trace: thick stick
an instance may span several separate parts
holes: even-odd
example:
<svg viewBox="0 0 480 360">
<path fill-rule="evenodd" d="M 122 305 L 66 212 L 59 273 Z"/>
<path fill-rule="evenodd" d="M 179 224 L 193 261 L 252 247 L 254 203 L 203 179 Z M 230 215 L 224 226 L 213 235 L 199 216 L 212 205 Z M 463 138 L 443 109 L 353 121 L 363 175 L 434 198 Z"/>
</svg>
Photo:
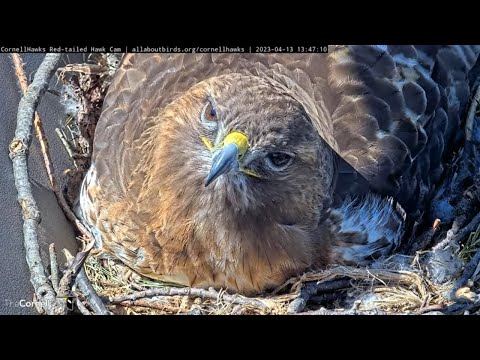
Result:
<svg viewBox="0 0 480 360">
<path fill-rule="evenodd" d="M 40 213 L 32 194 L 31 186 L 28 176 L 27 157 L 32 138 L 32 123 L 35 111 L 41 97 L 47 88 L 61 55 L 57 54 L 47 54 L 36 72 L 34 79 L 19 103 L 17 118 L 17 125 L 14 138 L 10 144 L 10 157 L 12 161 L 15 184 L 17 190 L 19 203 L 21 207 L 24 221 L 23 228 L 27 262 L 31 275 L 31 280 L 37 299 L 42 305 L 42 310 L 49 314 L 64 314 L 68 310 L 58 302 L 53 288 L 50 284 L 41 260 L 37 236 L 37 228 L 40 221 Z"/>
<path fill-rule="evenodd" d="M 391 314 L 381 310 L 363 310 L 363 311 L 351 309 L 347 310 L 328 310 L 324 308 L 323 308 L 313 311 L 306 312 L 298 314 L 299 315 L 386 315 Z"/>
<path fill-rule="evenodd" d="M 457 297 L 457 290 L 458 290 L 467 285 L 469 280 L 471 279 L 480 263 L 480 250 L 478 250 L 465 267 L 462 274 L 455 282 L 453 288 L 449 294 L 450 299 L 454 300 L 458 300 Z"/>
<path fill-rule="evenodd" d="M 248 298 L 238 295 L 229 295 L 224 293 L 222 294 L 212 289 L 207 290 L 194 288 L 182 288 L 167 287 L 163 288 L 157 288 L 125 295 L 117 296 L 108 298 L 108 302 L 112 304 L 118 304 L 137 300 L 157 296 L 182 296 L 197 297 L 207 299 L 222 299 L 233 304 L 246 305 L 253 306 L 257 308 L 268 308 L 266 304 L 259 300 Z"/>
<path fill-rule="evenodd" d="M 35 118 L 34 125 L 37 137 L 40 143 L 45 165 L 51 188 L 54 192 L 57 198 L 59 204 L 68 219 L 75 224 L 82 234 L 88 238 L 93 245 L 93 239 L 88 231 L 75 216 L 69 207 L 58 184 L 50 155 L 48 141 L 47 141 L 41 120 L 38 114 L 35 110 L 39 100 L 37 99 L 32 109 Z M 72 269 L 68 269 L 63 278 L 59 281 L 58 274 L 58 268 L 56 262 L 56 257 L 54 248 L 52 248 L 53 243 L 49 249 L 52 271 L 51 276 L 53 289 L 57 296 L 57 308 L 63 308 L 62 314 L 67 312 L 64 297 L 68 292 L 78 272 L 77 268 L 74 275 Z M 19 118 L 23 99 L 27 97 L 29 89 L 27 86 L 28 82 L 23 67 L 22 60 L 18 54 L 11 54 L 18 80 L 24 96 L 19 106 Z M 26 166 L 26 159 L 31 139 L 31 117 L 30 119 L 30 125 L 28 129 L 27 146 L 25 150 L 25 168 Z M 89 292 L 87 299 L 96 302 L 102 302 L 93 290 L 93 293 Z M 49 80 L 44 80 L 46 83 L 42 93 L 38 95 L 40 97 L 48 86 Z M 49 75 L 49 79 L 53 74 L 56 65 L 53 65 L 53 69 Z M 57 59 L 55 63 L 58 62 L 60 55 L 56 54 Z M 39 75 L 43 62 L 37 72 Z M 11 149 L 12 162 L 14 160 Z M 17 117 L 17 131 L 18 129 L 18 119 Z M 85 277 L 84 282 L 89 281 Z M 35 84 L 35 79 L 31 86 Z M 11 145 L 15 143 L 15 138 Z M 47 60 L 47 55 L 44 62 Z M 46 273 L 43 268 L 43 273 Z M 18 138 L 16 132 L 16 139 Z"/>
<path fill-rule="evenodd" d="M 288 313 L 292 314 L 299 313 L 304 310 L 309 300 L 315 296 L 319 292 L 329 292 L 350 287 L 351 283 L 351 279 L 345 278 L 343 279 L 333 280 L 321 283 L 311 282 L 303 284 L 303 286 L 298 297 L 290 303 L 288 309 Z"/>
<path fill-rule="evenodd" d="M 91 313 L 79 299 L 77 299 L 76 302 L 77 307 L 82 314 L 85 315 L 92 315 Z"/>
<path fill-rule="evenodd" d="M 51 281 L 53 288 L 56 293 L 58 293 L 59 281 L 59 271 L 57 258 L 56 253 L 55 246 L 54 242 L 49 245 L 49 253 L 51 269 Z"/>
<path fill-rule="evenodd" d="M 87 277 L 85 273 L 84 268 L 82 267 L 76 278 L 76 284 L 80 290 L 87 300 L 89 304 L 94 311 L 98 315 L 108 315 L 111 313 L 107 309 L 105 305 L 97 294 Z"/>
</svg>

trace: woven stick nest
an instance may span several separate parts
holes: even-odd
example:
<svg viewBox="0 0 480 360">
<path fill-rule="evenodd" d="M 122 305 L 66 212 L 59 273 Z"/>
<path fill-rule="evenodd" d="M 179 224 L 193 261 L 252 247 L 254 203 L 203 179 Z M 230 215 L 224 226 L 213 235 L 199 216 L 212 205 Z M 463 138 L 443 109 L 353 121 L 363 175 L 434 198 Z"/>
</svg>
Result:
<svg viewBox="0 0 480 360">
<path fill-rule="evenodd" d="M 308 273 L 296 278 L 291 279 L 271 294 L 250 298 L 236 296 L 239 302 L 225 300 L 226 291 L 212 292 L 217 298 L 206 297 L 201 294 L 189 294 L 145 297 L 139 301 L 124 301 L 107 306 L 115 314 L 171 314 L 194 313 L 225 315 L 223 314 L 287 314 L 296 312 L 292 307 L 300 297 L 304 284 L 314 283 L 319 289 L 326 284 L 324 291 L 320 296 L 319 303 L 312 305 L 313 310 L 325 304 L 333 311 L 359 313 L 366 311 L 379 310 L 379 313 L 407 313 L 414 314 L 443 308 L 453 303 L 444 296 L 452 288 L 453 283 L 435 285 L 421 274 L 421 270 L 415 271 L 398 270 L 385 268 L 381 269 L 371 269 L 342 266 L 335 266 L 320 272 Z M 114 299 L 124 295 L 138 293 L 150 289 L 172 289 L 172 285 L 153 280 L 140 276 L 118 261 L 107 257 L 101 252 L 89 257 L 85 264 L 86 273 L 98 294 L 104 298 L 106 302 L 119 302 Z M 330 289 L 328 285 L 335 281 L 343 281 L 343 289 Z M 175 288 L 180 291 L 188 288 Z M 344 304 L 351 304 L 347 309 Z"/>
</svg>

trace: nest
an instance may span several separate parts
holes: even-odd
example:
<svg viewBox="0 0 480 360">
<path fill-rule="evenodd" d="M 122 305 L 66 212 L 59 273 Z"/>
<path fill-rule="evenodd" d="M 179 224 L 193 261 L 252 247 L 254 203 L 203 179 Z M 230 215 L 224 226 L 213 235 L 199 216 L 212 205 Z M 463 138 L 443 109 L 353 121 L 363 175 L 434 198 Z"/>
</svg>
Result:
<svg viewBox="0 0 480 360">
<path fill-rule="evenodd" d="M 113 314 L 290 314 L 294 313 L 329 314 L 412 314 L 435 313 L 458 314 L 478 311 L 480 307 L 480 297 L 477 293 L 480 268 L 478 264 L 480 260 L 480 218 L 472 217 L 479 209 L 480 179 L 477 172 L 480 162 L 477 149 L 480 142 L 473 139 L 461 149 L 457 149 L 448 173 L 433 202 L 433 206 L 441 206 L 446 200 L 457 208 L 449 224 L 453 225 L 447 232 L 437 219 L 433 225 L 416 234 L 401 251 L 406 255 L 395 255 L 387 259 L 379 259 L 369 268 L 337 266 L 318 272 L 313 272 L 291 279 L 271 293 L 252 298 L 231 294 L 227 290 L 201 289 L 190 289 L 156 281 L 140 276 L 118 261 L 101 252 L 90 254 L 84 265 L 85 271 L 92 285 Z M 90 64 L 69 65 L 60 70 L 60 78 L 64 83 L 63 101 L 72 109 L 62 131 L 75 168 L 69 172 L 70 178 L 67 195 L 76 194 L 80 184 L 81 176 L 88 166 L 94 126 L 99 116 L 104 96 L 118 60 L 114 55 L 103 54 Z M 471 120 L 479 113 L 476 103 L 480 97 L 478 90 L 474 103 L 475 111 L 470 111 L 465 123 L 470 133 L 478 133 L 478 121 Z M 460 184 L 469 184 L 467 189 Z"/>
<path fill-rule="evenodd" d="M 447 298 L 454 285 L 452 281 L 442 284 L 434 284 L 425 274 L 418 257 L 409 257 L 409 270 L 396 269 L 398 263 L 395 256 L 385 261 L 383 268 L 372 269 L 343 266 L 335 266 L 319 272 L 313 272 L 291 279 L 271 293 L 251 298 L 222 291 L 182 288 L 146 278 L 134 272 L 120 262 L 101 252 L 91 256 L 86 260 L 85 267 L 87 275 L 98 294 L 103 298 L 112 312 L 116 314 L 213 314 L 217 315 L 236 314 L 269 314 L 278 315 L 296 313 L 300 311 L 355 314 L 369 313 L 388 314 L 418 314 L 445 309 L 455 303 Z M 467 296 L 469 291 L 462 290 Z"/>
</svg>

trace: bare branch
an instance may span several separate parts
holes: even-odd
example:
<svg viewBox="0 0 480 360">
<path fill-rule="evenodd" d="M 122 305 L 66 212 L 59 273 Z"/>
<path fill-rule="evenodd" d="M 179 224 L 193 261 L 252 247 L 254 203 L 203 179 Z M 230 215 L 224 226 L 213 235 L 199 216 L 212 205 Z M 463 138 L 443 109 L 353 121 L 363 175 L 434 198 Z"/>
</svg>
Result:
<svg viewBox="0 0 480 360">
<path fill-rule="evenodd" d="M 40 98 L 46 90 L 60 58 L 61 54 L 47 54 L 39 68 L 31 85 L 27 87 L 28 82 L 25 74 L 20 56 L 16 54 L 11 54 L 19 84 L 24 94 L 19 105 L 17 117 L 17 127 L 14 138 L 10 145 L 10 156 L 12 160 L 16 187 L 18 192 L 18 199 L 23 211 L 25 248 L 27 252 L 27 261 L 31 274 L 31 281 L 34 287 L 37 298 L 41 301 L 44 310 L 50 314 L 63 314 L 67 312 L 65 295 L 67 296 L 78 272 L 86 257 L 85 253 L 80 253 L 80 257 L 85 255 L 80 262 L 80 267 L 70 268 L 59 283 L 58 278 L 58 266 L 54 248 L 49 248 L 52 273 L 52 285 L 48 283 L 48 278 L 40 257 L 37 235 L 37 227 L 40 221 L 40 214 L 31 191 L 31 187 L 28 177 L 27 156 L 32 137 L 32 118 L 35 118 L 34 122 L 36 133 L 40 143 L 50 185 L 56 196 L 59 204 L 68 219 L 75 224 L 82 234 L 93 244 L 93 239 L 90 233 L 76 217 L 67 204 L 54 174 L 54 168 L 49 153 L 49 148 L 41 120 L 35 110 Z M 91 293 L 90 298 L 95 297 Z M 89 280 L 84 278 L 84 282 Z M 96 298 L 100 301 L 97 294 Z"/>
<path fill-rule="evenodd" d="M 345 310 L 328 310 L 324 308 L 320 308 L 320 309 L 313 311 L 306 312 L 298 314 L 299 315 L 388 315 L 391 314 L 381 310 L 364 310 L 362 311 L 353 309 Z"/>
<path fill-rule="evenodd" d="M 107 309 L 105 305 L 99 297 L 88 279 L 85 272 L 83 267 L 78 274 L 76 278 L 76 284 L 89 303 L 90 307 L 94 310 L 95 314 L 100 315 L 108 315 L 111 313 Z"/>
<path fill-rule="evenodd" d="M 447 307 L 443 312 L 448 315 L 461 315 L 467 313 L 480 307 L 480 301 L 475 301 L 477 302 L 473 302 L 455 303 Z"/>
<path fill-rule="evenodd" d="M 50 275 L 52 285 L 55 292 L 58 293 L 59 281 L 59 271 L 57 258 L 56 253 L 55 246 L 54 242 L 49 245 L 49 253 L 51 269 L 51 277 Z"/>
<path fill-rule="evenodd" d="M 426 306 L 421 308 L 414 313 L 417 315 L 422 315 L 431 312 L 440 312 L 445 310 L 445 306 L 441 305 L 432 305 L 430 306 Z"/>
<path fill-rule="evenodd" d="M 77 307 L 82 314 L 85 315 L 92 315 L 91 313 L 79 299 L 77 299 L 76 302 Z"/>
<path fill-rule="evenodd" d="M 480 223 L 480 213 L 477 214 L 468 224 L 461 228 L 454 222 L 452 228 L 448 231 L 445 239 L 435 246 L 432 250 L 437 250 L 442 249 L 451 244 L 458 244 L 464 240 L 469 234 L 477 228 Z"/>
<path fill-rule="evenodd" d="M 62 278 L 60 281 L 57 293 L 57 296 L 62 297 L 66 297 L 70 295 L 70 291 L 73 285 L 78 274 L 83 266 L 84 263 L 94 244 L 92 241 L 88 247 L 87 247 L 85 251 L 78 252 L 73 260 L 69 261 L 69 265 Z"/>
<path fill-rule="evenodd" d="M 420 251 L 426 248 L 426 247 L 431 241 L 433 237 L 436 232 L 436 231 L 433 227 L 428 229 L 423 233 L 413 242 L 411 247 L 406 251 L 406 254 L 410 255 L 414 255 L 417 251 Z"/>
<path fill-rule="evenodd" d="M 462 274 L 455 282 L 452 290 L 450 294 L 450 298 L 454 299 L 458 298 L 456 294 L 457 290 L 467 285 L 469 281 L 473 276 L 480 262 L 480 250 L 478 250 L 465 267 Z"/>
<path fill-rule="evenodd" d="M 112 304 L 119 304 L 134 301 L 140 299 L 158 296 L 188 296 L 192 298 L 200 298 L 218 300 L 223 300 L 233 304 L 252 306 L 259 308 L 267 308 L 268 306 L 260 300 L 249 298 L 239 295 L 231 295 L 218 292 L 211 288 L 207 290 L 195 288 L 183 288 L 166 287 L 162 288 L 150 289 L 145 291 L 137 292 L 131 294 L 112 297 L 108 297 L 108 302 Z"/>
<path fill-rule="evenodd" d="M 93 247 L 94 242 L 91 242 L 84 251 L 77 253 L 75 257 L 69 260 L 69 266 L 60 282 L 57 294 L 59 301 L 65 301 L 70 294 L 70 290 L 75 282 L 76 283 L 85 297 L 89 304 L 96 314 L 103 315 L 109 315 L 108 311 L 96 293 L 85 274 L 83 267 L 83 265 Z M 79 310 L 83 313 L 82 309 L 79 306 Z"/>
<path fill-rule="evenodd" d="M 120 302 L 119 305 L 126 306 L 124 307 L 135 306 L 144 307 L 159 310 L 164 310 L 165 306 L 154 300 L 150 299 L 146 298 L 148 299 L 129 300 Z"/>
<path fill-rule="evenodd" d="M 41 216 L 32 194 L 31 185 L 28 178 L 27 157 L 32 138 L 32 126 L 35 110 L 41 97 L 47 88 L 61 55 L 57 54 L 47 54 L 36 72 L 34 79 L 19 103 L 15 136 L 9 147 L 10 155 L 13 165 L 14 180 L 18 195 L 18 200 L 21 207 L 24 221 L 23 228 L 27 262 L 31 275 L 31 280 L 37 299 L 41 302 L 43 310 L 49 314 L 59 314 L 66 313 L 66 307 L 61 306 L 57 301 L 55 292 L 49 281 L 41 260 L 37 236 L 37 229 Z M 16 66 L 20 60 L 15 55 L 11 56 Z"/>
<path fill-rule="evenodd" d="M 303 311 L 307 304 L 309 300 L 313 298 L 318 292 L 329 292 L 350 287 L 351 285 L 351 280 L 347 278 L 323 282 L 314 282 L 304 283 L 302 288 L 297 298 L 293 300 L 290 304 L 288 308 L 288 313 L 293 314 Z M 317 302 L 321 300 L 318 296 L 316 300 Z"/>
</svg>

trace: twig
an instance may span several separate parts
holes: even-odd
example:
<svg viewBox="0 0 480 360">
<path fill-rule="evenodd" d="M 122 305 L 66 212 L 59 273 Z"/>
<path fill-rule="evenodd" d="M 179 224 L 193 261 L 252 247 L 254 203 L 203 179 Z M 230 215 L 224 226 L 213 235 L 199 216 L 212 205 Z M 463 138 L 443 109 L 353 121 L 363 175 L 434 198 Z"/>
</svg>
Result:
<svg viewBox="0 0 480 360">
<path fill-rule="evenodd" d="M 178 314 L 179 315 L 204 315 L 204 311 L 200 310 L 202 309 L 195 308 L 195 309 L 190 310 L 186 312 Z"/>
<path fill-rule="evenodd" d="M 472 278 L 480 262 L 480 250 L 477 250 L 477 251 L 473 257 L 465 267 L 462 276 L 455 281 L 453 288 L 450 294 L 451 299 L 452 298 L 456 297 L 456 291 L 461 288 L 467 285 L 468 281 Z"/>
<path fill-rule="evenodd" d="M 55 96 L 59 97 L 61 96 L 60 92 L 57 91 L 52 89 L 48 89 L 45 91 Z"/>
<path fill-rule="evenodd" d="M 328 292 L 335 291 L 341 289 L 349 288 L 351 285 L 351 279 L 346 277 L 346 278 L 337 279 L 337 280 L 330 281 L 319 283 L 315 283 L 314 286 L 316 290 L 316 293 L 321 292 Z"/>
<path fill-rule="evenodd" d="M 90 306 L 97 315 L 108 315 L 111 313 L 107 309 L 105 305 L 97 294 L 87 277 L 85 273 L 83 266 L 76 278 L 76 284 L 80 290 L 87 300 Z"/>
<path fill-rule="evenodd" d="M 108 297 L 107 299 L 110 304 L 119 304 L 128 301 L 133 301 L 144 298 L 148 298 L 156 296 L 188 296 L 192 298 L 201 298 L 217 300 L 222 299 L 230 303 L 249 306 L 253 306 L 257 308 L 266 308 L 269 306 L 260 300 L 249 298 L 239 295 L 229 295 L 224 293 L 220 293 L 211 288 L 207 290 L 195 288 L 183 288 L 165 287 L 163 288 L 150 289 L 148 290 L 139 292 L 135 292 L 131 294 L 112 297 Z"/>
<path fill-rule="evenodd" d="M 477 213 L 473 219 L 466 225 L 461 228 L 456 235 L 455 238 L 456 243 L 460 243 L 461 242 L 466 238 L 467 238 L 470 233 L 476 230 L 476 229 L 480 223 L 480 213 Z"/>
<path fill-rule="evenodd" d="M 67 152 L 67 153 L 72 161 L 73 165 L 78 169 L 78 166 L 75 159 L 74 158 L 74 153 L 70 145 L 62 131 L 58 128 L 56 128 L 55 131 L 57 135 L 62 143 Z"/>
<path fill-rule="evenodd" d="M 92 315 L 91 313 L 85 306 L 80 299 L 76 299 L 76 303 L 77 307 L 79 310 L 83 315 Z"/>
<path fill-rule="evenodd" d="M 61 279 L 58 283 L 56 291 L 57 302 L 61 304 L 64 307 L 68 309 L 67 303 L 70 299 L 72 294 L 71 290 L 72 288 L 78 273 L 82 267 L 88 255 L 92 248 L 94 243 L 92 242 L 85 251 L 79 252 L 74 258 L 65 248 L 64 252 L 67 258 L 68 267 Z"/>
<path fill-rule="evenodd" d="M 135 306 L 148 308 L 165 311 L 166 307 L 164 304 L 159 303 L 156 299 L 152 299 L 146 298 L 147 299 L 142 299 L 126 301 L 119 303 L 119 305 L 127 307 Z M 196 308 L 182 313 L 183 312 L 177 314 L 179 315 L 203 315 L 203 311 L 200 309 Z"/>
<path fill-rule="evenodd" d="M 458 244 L 464 240 L 469 234 L 477 228 L 480 222 L 480 212 L 475 215 L 475 216 L 469 223 L 462 228 L 459 228 L 458 224 L 455 221 L 451 229 L 447 233 L 446 238 L 432 248 L 433 251 L 443 249 L 447 246 L 451 244 Z"/>
<path fill-rule="evenodd" d="M 88 230 L 84 226 L 77 218 L 67 203 L 61 190 L 59 186 L 56 178 L 54 174 L 54 168 L 50 158 L 49 151 L 49 147 L 42 124 L 40 119 L 37 115 L 34 122 L 35 130 L 41 146 L 48 177 L 49 179 L 50 185 L 55 195 L 60 206 L 68 219 L 73 223 L 74 223 L 81 233 L 87 238 L 89 242 L 93 241 L 93 238 Z"/>
<path fill-rule="evenodd" d="M 293 314 L 303 311 L 306 306 L 308 302 L 313 296 L 319 292 L 329 292 L 349 287 L 351 282 L 347 277 L 342 279 L 334 280 L 320 283 L 312 282 L 304 283 L 302 288 L 297 298 L 292 301 L 289 306 L 287 312 Z M 317 302 L 320 299 L 316 299 Z"/>
<path fill-rule="evenodd" d="M 52 243 L 49 246 L 49 253 L 51 269 L 51 277 L 50 275 L 52 285 L 55 292 L 58 293 L 59 281 L 59 271 L 57 258 L 55 249 L 55 245 L 56 244 Z"/>
<path fill-rule="evenodd" d="M 381 310 L 364 310 L 362 311 L 354 309 L 344 310 L 328 310 L 324 308 L 320 308 L 320 309 L 312 311 L 310 311 L 298 314 L 299 315 L 388 315 L 391 314 Z"/>
<path fill-rule="evenodd" d="M 455 303 L 447 307 L 443 312 L 444 314 L 449 315 L 459 315 L 463 314 L 468 311 L 470 311 L 479 307 L 480 307 L 480 301 L 475 301 L 477 302 L 473 302 L 467 303 L 468 302 L 462 303 Z"/>
<path fill-rule="evenodd" d="M 421 251 L 425 249 L 426 247 L 431 241 L 433 237 L 436 232 L 436 230 L 432 228 L 430 228 L 423 233 L 413 242 L 411 246 L 406 253 L 408 255 L 414 255 L 417 251 Z"/>
<path fill-rule="evenodd" d="M 455 220 L 459 228 L 462 228 L 471 218 L 471 217 L 479 203 L 480 195 L 480 177 L 477 173 L 477 175 L 473 177 L 473 184 L 466 189 L 463 193 L 463 195 L 459 202 L 456 205 L 456 218 Z"/>
<path fill-rule="evenodd" d="M 16 74 L 23 96 L 26 92 L 28 87 L 28 82 L 25 73 L 23 69 L 23 64 L 20 55 L 17 53 L 12 53 L 11 56 L 12 60 L 14 64 Z"/>
<path fill-rule="evenodd" d="M 473 122 L 478 105 L 480 102 L 480 86 L 478 86 L 476 90 L 476 92 L 472 100 L 468 113 L 465 126 L 466 134 L 466 140 L 471 142 L 472 136 Z"/>
<path fill-rule="evenodd" d="M 60 297 L 66 297 L 70 295 L 70 290 L 75 282 L 76 278 L 78 274 L 82 268 L 85 261 L 94 244 L 93 240 L 88 247 L 83 251 L 77 253 L 74 259 L 70 263 L 61 280 L 58 287 L 57 296 Z"/>
<path fill-rule="evenodd" d="M 434 311 L 440 311 L 445 310 L 445 306 L 441 305 L 429 305 L 431 306 L 426 306 L 421 308 L 414 313 L 417 315 L 419 315 Z"/>
<path fill-rule="evenodd" d="M 329 302 L 333 302 L 333 301 L 341 299 L 342 295 L 338 293 L 334 292 L 330 293 L 325 293 L 317 295 L 311 296 L 309 300 L 311 303 L 315 304 L 319 304 Z"/>
<path fill-rule="evenodd" d="M 434 197 L 431 202 L 431 207 L 432 213 L 441 217 L 442 222 L 447 223 L 455 222 L 460 228 L 464 225 L 471 213 L 470 207 L 475 205 L 474 202 L 478 202 L 479 193 L 478 192 L 478 177 L 475 170 L 479 167 L 478 161 L 472 163 L 472 159 L 479 159 L 477 146 L 471 141 L 466 141 L 463 148 L 459 152 L 450 166 L 450 171 L 445 174 L 444 179 L 437 189 Z M 455 209 L 454 214 L 449 211 L 445 213 L 436 213 L 436 208 L 444 206 L 446 204 L 455 204 Z M 473 178 L 474 182 L 474 186 L 465 191 L 463 184 L 467 181 Z"/>
<path fill-rule="evenodd" d="M 57 301 L 55 292 L 49 281 L 41 260 L 37 236 L 37 228 L 40 221 L 40 213 L 32 194 L 31 186 L 28 176 L 27 157 L 32 138 L 32 122 L 36 108 L 41 97 L 47 88 L 61 55 L 57 54 L 47 54 L 39 67 L 31 84 L 20 101 L 17 116 L 17 125 L 14 138 L 9 147 L 13 168 L 15 184 L 18 194 L 18 200 L 21 207 L 24 221 L 23 228 L 27 262 L 31 275 L 31 281 L 37 298 L 41 304 L 44 311 L 49 314 L 63 314 L 68 310 Z M 16 67 L 21 62 L 17 54 L 13 54 L 12 58 Z"/>
<path fill-rule="evenodd" d="M 158 310 L 165 310 L 165 305 L 163 305 L 159 303 L 154 300 L 148 299 L 140 299 L 136 300 L 133 300 L 123 301 L 118 304 L 124 306 L 128 307 L 131 306 L 136 306 L 150 308 Z"/>
<path fill-rule="evenodd" d="M 289 305 L 287 311 L 288 314 L 294 314 L 302 312 L 305 308 L 309 300 L 316 292 L 312 283 L 307 283 L 305 284 L 304 284 L 297 298 L 294 299 Z"/>
<path fill-rule="evenodd" d="M 135 290 L 140 291 L 145 291 L 145 288 L 137 284 L 132 282 L 131 284 L 130 282 L 130 287 Z"/>
</svg>

